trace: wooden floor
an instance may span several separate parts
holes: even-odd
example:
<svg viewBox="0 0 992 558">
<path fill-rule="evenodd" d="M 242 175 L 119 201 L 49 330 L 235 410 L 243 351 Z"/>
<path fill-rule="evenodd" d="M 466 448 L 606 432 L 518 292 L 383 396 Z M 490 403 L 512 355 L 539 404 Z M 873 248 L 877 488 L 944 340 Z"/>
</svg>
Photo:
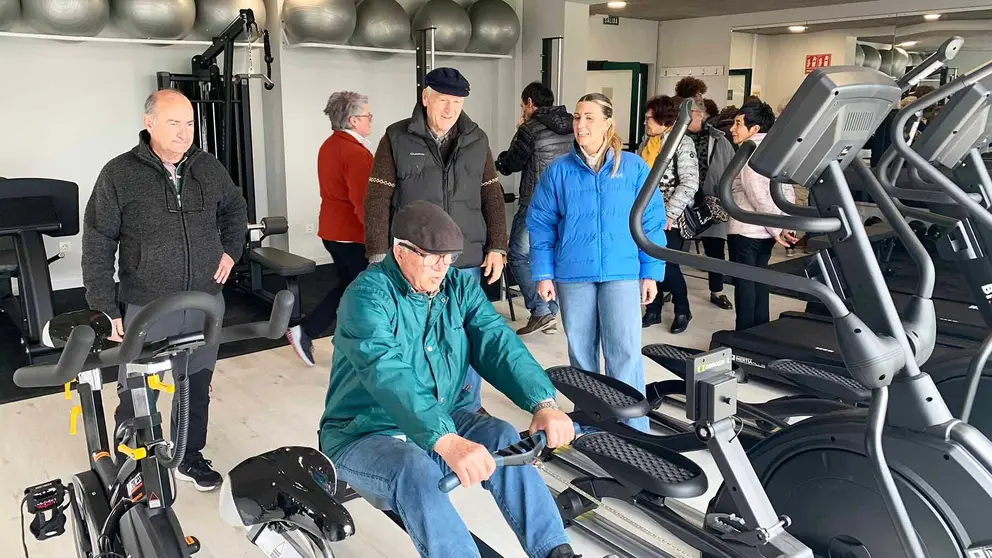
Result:
<svg viewBox="0 0 992 558">
<path fill-rule="evenodd" d="M 221 361 L 214 376 L 208 444 L 205 453 L 218 471 L 225 472 L 243 459 L 285 445 L 313 446 L 328 380 L 332 348 L 329 338 L 315 342 L 316 367 L 304 368 L 289 346 Z M 69 436 L 69 413 L 72 405 L 62 394 L 0 406 L 0 557 L 22 556 L 19 508 L 25 487 L 59 477 L 68 483 L 72 474 L 87 466 L 83 436 Z M 186 532 L 199 538 L 205 548 L 197 557 L 224 558 L 256 558 L 262 554 L 245 539 L 244 532 L 221 522 L 217 510 L 218 492 L 200 493 L 181 483 L 176 509 Z M 336 547 L 336 555 L 345 558 L 416 558 L 417 554 L 406 534 L 360 499 L 347 504 L 357 525 L 357 535 Z M 665 305 L 664 324 L 644 330 L 643 344 L 665 342 L 706 349 L 712 331 L 733 328 L 734 312 L 721 310 L 709 303 L 706 282 L 700 272 L 691 271 L 688 280 L 694 318 L 685 334 L 670 335 L 671 305 Z M 526 557 L 489 495 L 479 488 L 454 491 L 451 497 L 470 529 L 507 558 Z M 524 339 L 539 362 L 546 367 L 568 363 L 565 335 L 560 331 L 554 335 L 536 334 Z M 489 412 L 525 429 L 530 416 L 515 407 L 504 397 L 486 384 L 482 401 Z M 31 558 L 73 558 L 71 534 L 40 543 L 27 534 Z M 720 484 L 720 478 L 709 455 L 691 454 L 710 475 L 709 493 L 686 503 L 701 511 Z M 588 558 L 600 558 L 610 551 L 578 533 L 571 533 L 574 548 Z M 779 393 L 752 384 L 741 387 L 742 401 L 763 401 Z M 802 309 L 799 301 L 772 296 L 772 317 L 782 311 Z M 669 372 L 645 359 L 647 382 L 673 377 Z M 117 398 L 112 388 L 103 396 L 107 410 L 115 407 Z M 526 317 L 518 304 L 517 322 L 511 326 L 521 327 Z M 505 302 L 496 307 L 508 316 Z M 732 299 L 733 287 L 727 287 L 727 293 Z"/>
</svg>

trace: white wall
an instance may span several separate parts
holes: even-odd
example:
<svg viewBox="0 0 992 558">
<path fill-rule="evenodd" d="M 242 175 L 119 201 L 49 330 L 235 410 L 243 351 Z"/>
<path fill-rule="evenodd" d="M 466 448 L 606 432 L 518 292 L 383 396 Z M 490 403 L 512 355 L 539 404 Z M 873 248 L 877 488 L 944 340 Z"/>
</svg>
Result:
<svg viewBox="0 0 992 558">
<path fill-rule="evenodd" d="M 854 37 L 845 30 L 822 31 L 824 32 L 766 36 L 768 47 L 761 57 L 756 57 L 755 68 L 761 68 L 764 75 L 760 97 L 776 111 L 780 104 L 791 97 L 805 78 L 805 59 L 807 55 L 818 54 L 832 54 L 831 64 L 835 66 L 853 63 L 853 58 L 848 62 L 848 49 L 853 54 L 853 45 Z"/>
<path fill-rule="evenodd" d="M 603 15 L 594 15 L 589 18 L 588 27 L 589 39 L 587 49 L 587 59 L 617 62 L 636 62 L 648 65 L 648 81 L 647 94 L 649 99 L 655 93 L 655 77 L 657 64 L 658 22 L 626 18 L 619 18 L 619 25 L 603 25 Z"/>
<path fill-rule="evenodd" d="M 658 67 L 712 66 L 717 65 L 727 66 L 730 60 L 732 29 L 767 24 L 786 24 L 837 18 L 861 18 L 911 12 L 925 12 L 951 8 L 982 7 L 988 4 L 979 0 L 877 0 L 873 1 L 792 9 L 772 12 L 756 12 L 714 17 L 661 22 L 658 41 Z M 711 91 L 727 91 L 727 75 L 722 76 L 715 76 L 704 79 Z M 658 76 L 657 92 L 672 91 L 678 79 Z"/>
<path fill-rule="evenodd" d="M 958 75 L 966 73 L 992 60 L 992 50 L 972 50 L 965 48 L 959 52 L 949 66 L 958 68 Z"/>
</svg>

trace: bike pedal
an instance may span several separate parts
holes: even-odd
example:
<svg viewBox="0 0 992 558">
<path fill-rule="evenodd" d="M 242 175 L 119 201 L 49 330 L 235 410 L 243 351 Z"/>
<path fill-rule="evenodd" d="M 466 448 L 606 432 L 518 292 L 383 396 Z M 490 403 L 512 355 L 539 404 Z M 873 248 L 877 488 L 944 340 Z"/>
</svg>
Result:
<svg viewBox="0 0 992 558">
<path fill-rule="evenodd" d="M 30 531 L 37 541 L 42 541 L 56 537 L 64 534 L 67 518 L 64 511 L 69 506 L 65 504 L 67 490 L 59 478 L 42 484 L 30 487 L 24 490 L 27 511 L 35 516 L 30 525 Z M 51 512 L 51 517 L 46 517 L 47 512 Z"/>
<path fill-rule="evenodd" d="M 195 537 L 191 536 L 185 537 L 185 541 L 190 552 L 190 554 L 194 554 L 200 551 L 201 545 L 199 541 Z"/>
</svg>

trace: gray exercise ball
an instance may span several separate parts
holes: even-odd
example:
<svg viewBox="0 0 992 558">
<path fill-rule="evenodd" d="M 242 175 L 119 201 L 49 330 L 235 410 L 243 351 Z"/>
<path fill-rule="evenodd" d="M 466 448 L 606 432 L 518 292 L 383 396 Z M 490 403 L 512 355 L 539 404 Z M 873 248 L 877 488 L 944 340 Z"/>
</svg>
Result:
<svg viewBox="0 0 992 558">
<path fill-rule="evenodd" d="M 196 0 L 196 20 L 195 27 L 199 33 L 207 37 L 215 37 L 228 27 L 239 15 L 241 9 L 251 9 L 259 30 L 265 29 L 266 19 L 266 8 L 263 0 Z"/>
<path fill-rule="evenodd" d="M 295 43 L 312 42 L 343 44 L 348 42 L 356 27 L 357 15 L 354 0 L 285 0 L 282 10 L 282 18 L 285 32 L 290 41 Z"/>
<path fill-rule="evenodd" d="M 900 78 L 905 74 L 907 65 L 909 61 L 909 55 L 905 50 L 899 47 L 895 47 L 889 50 L 880 51 L 881 58 L 880 71 L 894 78 Z"/>
<path fill-rule="evenodd" d="M 416 33 L 423 28 L 436 27 L 435 38 L 435 47 L 437 51 L 456 52 L 464 52 L 472 39 L 472 23 L 466 11 L 457 3 L 453 0 L 430 0 L 421 7 L 414 16 L 412 24 L 412 32 Z"/>
<path fill-rule="evenodd" d="M 19 0 L 0 0 L 0 30 L 9 29 L 20 16 L 20 4 Z"/>
<path fill-rule="evenodd" d="M 877 70 L 880 70 L 881 60 L 881 56 L 878 50 L 868 45 L 861 45 L 864 52 L 864 61 L 863 66 Z"/>
<path fill-rule="evenodd" d="M 188 35 L 193 26 L 196 14 L 196 6 L 193 0 L 113 0 L 112 15 L 115 26 L 132 38 L 153 39 L 183 39 Z"/>
<path fill-rule="evenodd" d="M 915 68 L 923 63 L 923 58 L 920 54 L 916 53 L 910 53 L 910 65 Z"/>
<path fill-rule="evenodd" d="M 409 48 L 411 44 L 411 25 L 409 17 L 404 8 L 395 0 L 362 0 L 357 7 L 357 23 L 350 42 L 354 45 L 361 46 L 383 48 Z"/>
<path fill-rule="evenodd" d="M 519 38 L 521 29 L 519 20 L 513 8 L 502 0 L 479 0 L 468 8 L 467 12 L 472 23 L 472 36 L 468 49 L 471 52 L 506 55 L 512 52 Z"/>
<path fill-rule="evenodd" d="M 865 59 L 865 54 L 864 50 L 860 44 L 856 45 L 855 58 L 855 66 L 863 66 Z"/>
<path fill-rule="evenodd" d="M 110 7 L 109 0 L 22 0 L 23 17 L 30 26 L 41 33 L 60 35 L 83 36 L 97 36 L 106 26 L 110 20 Z"/>
</svg>

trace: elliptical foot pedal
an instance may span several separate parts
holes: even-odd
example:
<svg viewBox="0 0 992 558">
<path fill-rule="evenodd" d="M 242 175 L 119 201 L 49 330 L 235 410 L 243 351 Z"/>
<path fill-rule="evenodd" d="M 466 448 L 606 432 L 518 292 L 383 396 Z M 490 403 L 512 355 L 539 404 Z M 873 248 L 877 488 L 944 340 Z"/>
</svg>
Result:
<svg viewBox="0 0 992 558">
<path fill-rule="evenodd" d="M 870 391 L 854 379 L 833 371 L 829 367 L 821 366 L 812 366 L 805 363 L 787 359 L 771 361 L 767 367 L 800 386 L 810 389 L 819 394 L 846 402 L 868 404 L 872 400 Z"/>
<path fill-rule="evenodd" d="M 576 408 L 582 411 L 595 422 L 629 419 L 646 416 L 651 409 L 650 404 L 643 394 L 628 384 L 607 376 L 582 370 L 569 366 L 558 366 L 547 369 L 546 372 L 556 389 L 572 401 Z"/>
<path fill-rule="evenodd" d="M 53 538 L 64 534 L 67 520 L 65 510 L 70 506 L 66 500 L 67 490 L 59 479 L 24 489 L 27 512 L 35 516 L 30 525 L 30 531 L 37 541 L 41 541 Z M 46 517 L 47 512 L 51 512 L 51 517 Z"/>
<path fill-rule="evenodd" d="M 656 363 L 677 375 L 684 380 L 685 378 L 684 372 L 685 362 L 702 351 L 686 348 L 679 347 L 662 343 L 646 345 L 642 349 L 642 355 L 647 357 Z"/>
<path fill-rule="evenodd" d="M 580 436 L 574 440 L 572 447 L 590 458 L 612 476 L 624 485 L 664 498 L 670 497 L 679 499 L 696 497 L 705 493 L 708 485 L 706 476 L 700 467 L 693 461 L 675 452 L 659 447 L 648 450 L 632 444 L 615 435 L 605 432 L 594 432 Z"/>
</svg>

